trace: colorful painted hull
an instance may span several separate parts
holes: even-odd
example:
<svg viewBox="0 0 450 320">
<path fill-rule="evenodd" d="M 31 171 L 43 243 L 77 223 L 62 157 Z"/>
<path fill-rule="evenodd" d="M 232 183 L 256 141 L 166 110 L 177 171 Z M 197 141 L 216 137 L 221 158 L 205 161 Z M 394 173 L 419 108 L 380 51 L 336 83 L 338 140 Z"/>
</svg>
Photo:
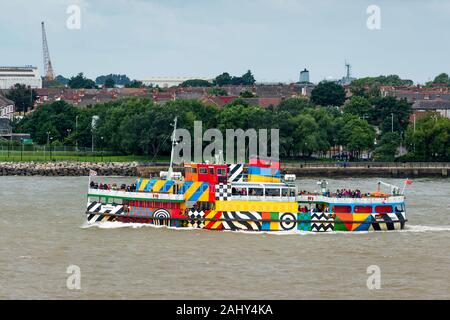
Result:
<svg viewBox="0 0 450 320">
<path fill-rule="evenodd" d="M 179 209 L 155 208 L 141 208 L 137 207 L 124 209 L 124 205 L 95 202 L 89 202 L 87 207 L 86 216 L 88 224 L 110 222 L 144 224 L 179 228 L 192 228 L 210 230 L 245 231 L 254 232 L 322 232 L 345 231 L 357 232 L 370 231 L 400 230 L 405 228 L 406 217 L 404 212 L 379 214 L 375 213 L 355 214 L 304 212 L 295 213 L 285 212 L 228 211 L 204 210 L 206 211 L 192 210 L 184 212 Z"/>
</svg>

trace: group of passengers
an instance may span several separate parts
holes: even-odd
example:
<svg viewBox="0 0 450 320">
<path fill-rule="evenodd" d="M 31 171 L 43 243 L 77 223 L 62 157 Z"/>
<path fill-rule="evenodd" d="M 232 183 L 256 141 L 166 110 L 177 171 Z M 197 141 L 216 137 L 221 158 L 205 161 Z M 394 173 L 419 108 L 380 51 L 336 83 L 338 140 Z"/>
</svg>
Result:
<svg viewBox="0 0 450 320">
<path fill-rule="evenodd" d="M 362 194 L 360 190 L 358 189 L 354 190 L 346 189 L 338 189 L 335 194 L 331 195 L 334 197 L 341 198 L 362 198 Z"/>
<path fill-rule="evenodd" d="M 109 190 L 118 191 L 135 192 L 136 190 L 136 184 L 126 185 L 128 184 L 123 184 L 119 186 L 119 185 L 115 183 L 111 184 L 101 183 L 97 183 L 93 181 L 90 182 L 90 188 L 92 189 L 105 190 L 111 191 Z"/>
</svg>

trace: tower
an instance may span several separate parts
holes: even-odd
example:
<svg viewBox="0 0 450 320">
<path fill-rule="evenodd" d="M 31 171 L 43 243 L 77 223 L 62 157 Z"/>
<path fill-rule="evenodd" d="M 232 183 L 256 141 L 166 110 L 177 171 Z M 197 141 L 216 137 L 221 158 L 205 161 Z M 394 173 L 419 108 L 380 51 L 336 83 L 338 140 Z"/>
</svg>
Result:
<svg viewBox="0 0 450 320">
<path fill-rule="evenodd" d="M 309 83 L 310 79 L 309 81 L 309 71 L 305 68 L 304 70 L 300 72 L 299 82 L 302 83 Z"/>
<path fill-rule="evenodd" d="M 351 75 L 351 66 L 346 60 L 345 64 L 346 70 L 346 79 L 349 80 Z"/>
<path fill-rule="evenodd" d="M 42 27 L 42 34 L 43 54 L 44 71 L 45 75 L 44 78 L 46 81 L 50 81 L 54 80 L 54 73 L 50 57 L 47 41 L 46 33 L 45 29 L 44 22 L 41 23 Z"/>
</svg>

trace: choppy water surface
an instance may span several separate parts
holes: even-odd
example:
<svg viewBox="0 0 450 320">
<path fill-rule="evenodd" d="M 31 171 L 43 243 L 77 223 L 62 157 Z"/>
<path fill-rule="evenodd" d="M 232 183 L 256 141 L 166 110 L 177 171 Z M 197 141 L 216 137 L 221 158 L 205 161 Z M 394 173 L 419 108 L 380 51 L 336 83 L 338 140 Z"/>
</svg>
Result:
<svg viewBox="0 0 450 320">
<path fill-rule="evenodd" d="M 299 299 L 309 298 L 374 299 L 450 298 L 450 180 L 417 179 L 407 193 L 408 226 L 406 231 L 354 234 L 344 233 L 292 235 L 252 234 L 195 230 L 191 231 L 157 229 L 150 227 L 128 228 L 83 228 L 86 201 L 87 178 L 0 177 L 0 299 L 26 298 L 81 299 Z M 343 180 L 329 180 L 331 189 L 347 187 L 371 192 L 375 187 L 378 179 L 347 179 Z M 68 265 L 78 265 L 81 269 L 81 290 L 69 291 L 66 286 Z M 382 290 L 368 290 L 367 285 L 367 267 L 375 264 L 381 268 Z M 316 179 L 303 179 L 301 189 L 316 189 Z M 109 181 L 130 182 L 124 178 L 109 179 Z M 387 180 L 398 185 L 402 185 L 403 180 Z"/>
</svg>

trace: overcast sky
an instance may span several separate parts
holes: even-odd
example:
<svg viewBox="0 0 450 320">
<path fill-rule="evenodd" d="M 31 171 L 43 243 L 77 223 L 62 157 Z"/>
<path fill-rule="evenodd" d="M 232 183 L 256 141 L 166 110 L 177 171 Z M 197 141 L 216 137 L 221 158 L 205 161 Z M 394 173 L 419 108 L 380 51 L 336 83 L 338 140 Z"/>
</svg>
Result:
<svg viewBox="0 0 450 320">
<path fill-rule="evenodd" d="M 393 74 L 419 82 L 425 82 L 442 72 L 450 73 L 450 0 L 370 0 L 316 0 L 312 1 L 290 0 L 34 0 L 0 0 L 0 65 L 35 65 L 43 69 L 40 21 L 45 21 L 50 52 L 55 73 L 70 76 L 82 71 L 92 79 L 101 74 L 118 73 L 141 79 L 152 76 L 187 76 L 212 77 L 225 71 L 238 76 L 250 68 L 258 81 L 297 81 L 300 69 L 309 68 L 313 82 L 329 78 L 341 78 L 345 73 L 345 60 L 352 64 L 352 75 L 357 77 Z M 366 12 L 368 6 L 375 4 L 381 9 L 381 30 L 369 30 L 366 23 L 369 16 Z M 81 29 L 67 29 L 66 23 L 69 16 L 66 12 L 69 5 L 78 5 L 81 10 Z"/>
</svg>

